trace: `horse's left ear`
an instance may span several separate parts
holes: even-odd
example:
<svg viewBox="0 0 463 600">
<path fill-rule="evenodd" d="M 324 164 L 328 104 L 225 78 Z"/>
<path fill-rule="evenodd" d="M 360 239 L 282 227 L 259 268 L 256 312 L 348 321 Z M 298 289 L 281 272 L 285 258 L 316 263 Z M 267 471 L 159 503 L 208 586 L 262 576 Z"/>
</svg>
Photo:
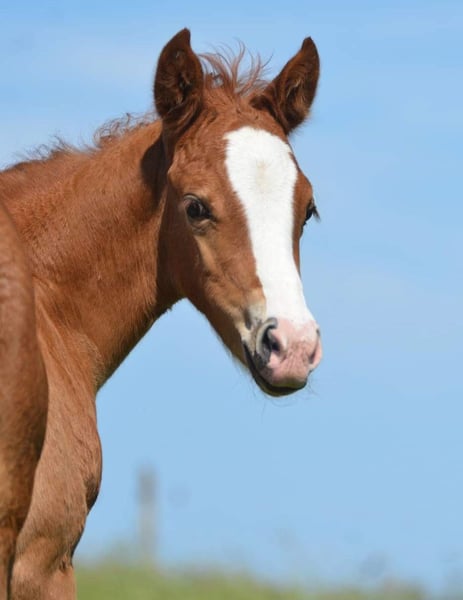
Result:
<svg viewBox="0 0 463 600">
<path fill-rule="evenodd" d="M 203 94 L 203 72 L 200 61 L 192 49 L 190 43 L 190 33 L 189 29 L 183 29 L 170 40 L 163 49 L 159 59 L 155 78 L 154 89 L 155 105 L 159 115 L 170 132 L 180 134 L 197 116 L 202 106 Z"/>
<path fill-rule="evenodd" d="M 280 124 L 287 135 L 305 120 L 308 114 L 316 92 L 320 68 L 320 63 L 317 49 L 312 39 L 309 37 L 304 40 L 301 48 L 297 54 L 289 60 L 280 73 L 263 91 L 251 99 L 251 103 L 255 108 L 267 110 Z"/>
</svg>

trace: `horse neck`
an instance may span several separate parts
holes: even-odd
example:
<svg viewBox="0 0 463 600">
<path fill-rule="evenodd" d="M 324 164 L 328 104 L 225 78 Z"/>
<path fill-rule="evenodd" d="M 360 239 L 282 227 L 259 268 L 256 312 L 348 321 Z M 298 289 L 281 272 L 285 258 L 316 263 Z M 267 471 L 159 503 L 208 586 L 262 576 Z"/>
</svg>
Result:
<svg viewBox="0 0 463 600">
<path fill-rule="evenodd" d="M 7 204 L 29 248 L 36 290 L 38 319 L 43 344 L 62 346 L 64 352 L 73 353 L 74 362 L 87 365 L 93 385 L 100 386 L 129 352 L 150 326 L 179 296 L 169 278 L 170 269 L 160 241 L 160 232 L 166 206 L 166 164 L 158 122 L 140 127 L 104 144 L 103 148 L 87 153 L 71 153 L 45 161 L 35 179 L 43 184 L 45 168 L 49 170 L 49 180 L 39 191 L 34 190 L 34 171 L 38 166 L 31 165 L 32 180 L 25 191 Z M 50 351 L 56 355 L 58 347 Z"/>
</svg>

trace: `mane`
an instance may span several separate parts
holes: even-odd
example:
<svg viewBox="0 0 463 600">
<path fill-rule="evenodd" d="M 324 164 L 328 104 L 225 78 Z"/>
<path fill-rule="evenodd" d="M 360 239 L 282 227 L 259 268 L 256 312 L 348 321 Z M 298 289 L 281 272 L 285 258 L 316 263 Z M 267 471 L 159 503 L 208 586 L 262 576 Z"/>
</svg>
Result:
<svg viewBox="0 0 463 600">
<path fill-rule="evenodd" d="M 260 56 L 252 54 L 240 43 L 238 53 L 234 54 L 227 46 L 220 51 L 202 54 L 200 56 L 205 74 L 204 84 L 206 93 L 218 93 L 224 95 L 229 99 L 244 98 L 264 88 L 267 84 L 265 77 L 267 62 L 263 62 Z M 248 66 L 244 70 L 243 65 L 244 58 L 248 58 Z"/>
<path fill-rule="evenodd" d="M 133 132 L 148 125 L 157 119 L 157 114 L 152 110 L 142 115 L 135 115 L 131 113 L 127 113 L 122 117 L 110 120 L 106 122 L 96 130 L 93 136 L 93 146 L 87 147 L 87 151 L 97 150 L 103 148 L 109 143 L 122 137 L 128 133 Z"/>
<path fill-rule="evenodd" d="M 199 54 L 204 71 L 204 89 L 206 94 L 215 97 L 220 95 L 232 100 L 238 98 L 246 98 L 255 92 L 263 89 L 268 83 L 264 78 L 267 64 L 263 62 L 260 56 L 249 53 L 244 45 L 240 43 L 238 51 L 235 55 L 231 49 L 224 47 L 219 52 Z M 127 113 L 122 117 L 108 121 L 95 131 L 93 138 L 93 145 L 85 148 L 89 152 L 103 148 L 107 144 L 122 137 L 127 134 L 151 123 L 159 117 L 154 110 L 140 116 Z M 60 148 L 69 152 L 70 146 L 60 141 Z M 248 67 L 243 69 L 243 62 L 248 57 Z"/>
<path fill-rule="evenodd" d="M 84 156 L 89 156 L 102 149 L 112 142 L 153 122 L 156 117 L 153 111 L 138 116 L 127 112 L 124 116 L 107 121 L 94 132 L 91 143 L 80 145 L 74 145 L 62 139 L 59 135 L 53 136 L 51 142 L 47 144 L 42 144 L 28 151 L 22 153 L 18 162 L 9 165 L 0 171 L 0 176 L 24 171 L 33 168 L 38 168 L 45 163 L 56 161 L 61 162 L 79 155 Z"/>
</svg>

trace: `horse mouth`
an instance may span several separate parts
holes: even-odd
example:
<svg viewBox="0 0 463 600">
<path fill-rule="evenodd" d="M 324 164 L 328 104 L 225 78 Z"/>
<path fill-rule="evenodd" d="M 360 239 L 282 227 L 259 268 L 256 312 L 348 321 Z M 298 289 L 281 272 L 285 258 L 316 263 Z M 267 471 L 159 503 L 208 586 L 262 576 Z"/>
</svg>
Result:
<svg viewBox="0 0 463 600">
<path fill-rule="evenodd" d="M 243 347 L 247 366 L 255 381 L 262 390 L 270 396 L 277 397 L 285 396 L 293 393 L 303 388 L 305 383 L 299 387 L 277 386 L 269 382 L 261 373 L 256 366 L 251 353 L 247 345 L 243 342 Z"/>
</svg>

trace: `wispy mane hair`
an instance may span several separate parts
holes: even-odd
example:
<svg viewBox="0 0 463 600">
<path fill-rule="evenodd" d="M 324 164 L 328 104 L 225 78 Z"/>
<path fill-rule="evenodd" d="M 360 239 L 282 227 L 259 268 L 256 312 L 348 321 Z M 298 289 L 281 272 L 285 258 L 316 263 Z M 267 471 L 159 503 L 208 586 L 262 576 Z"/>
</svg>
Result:
<svg viewBox="0 0 463 600">
<path fill-rule="evenodd" d="M 212 53 L 199 54 L 205 74 L 205 92 L 211 92 L 218 91 L 230 98 L 237 97 L 243 98 L 263 89 L 268 83 L 265 78 L 267 62 L 263 62 L 260 56 L 251 54 L 241 42 L 237 55 L 228 47 L 224 47 Z M 248 64 L 243 68 L 245 60 Z"/>
</svg>

